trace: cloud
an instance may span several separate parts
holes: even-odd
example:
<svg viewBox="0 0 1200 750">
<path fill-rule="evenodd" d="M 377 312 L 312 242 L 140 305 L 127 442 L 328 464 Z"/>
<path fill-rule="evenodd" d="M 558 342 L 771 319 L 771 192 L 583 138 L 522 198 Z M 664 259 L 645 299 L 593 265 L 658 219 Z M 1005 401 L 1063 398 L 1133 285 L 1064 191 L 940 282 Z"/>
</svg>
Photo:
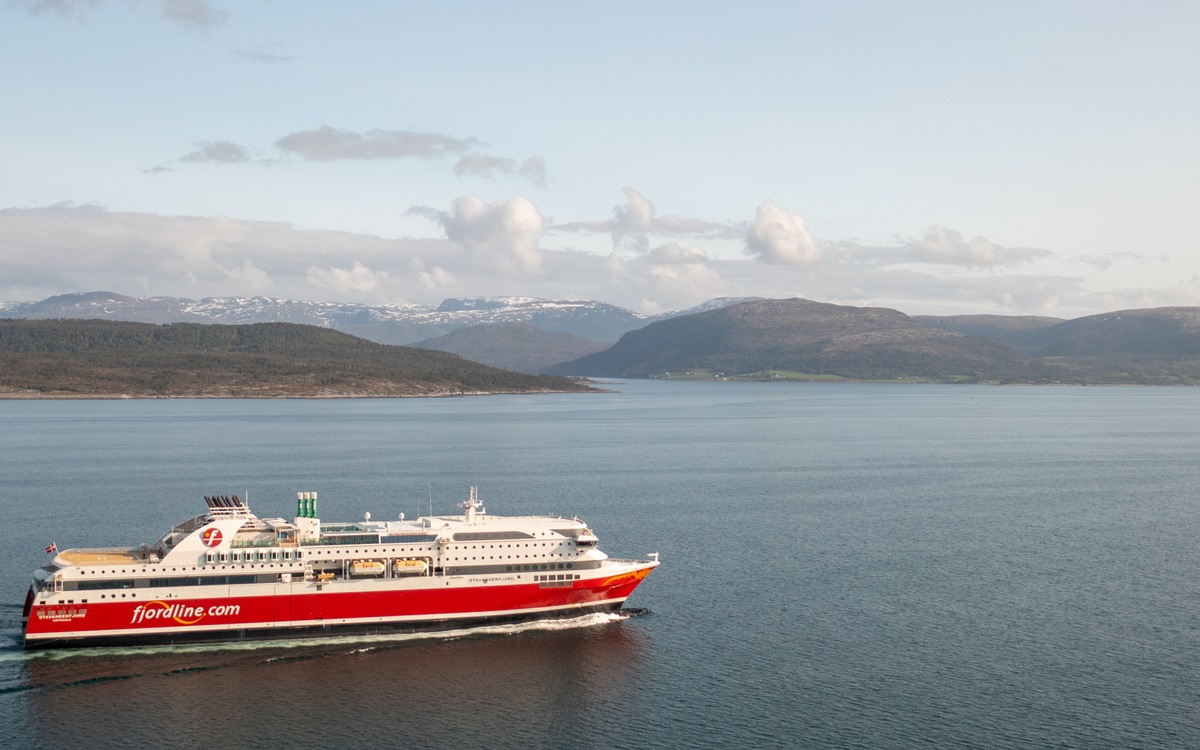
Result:
<svg viewBox="0 0 1200 750">
<path fill-rule="evenodd" d="M 231 280 L 239 284 L 243 288 L 259 291 L 270 288 L 271 282 L 269 275 L 263 270 L 258 268 L 247 258 L 243 258 L 240 266 L 230 267 L 221 267 L 221 271 Z"/>
<path fill-rule="evenodd" d="M 416 302 L 435 305 L 448 296 L 515 294 L 558 299 L 596 299 L 646 312 L 683 309 L 719 296 L 801 297 L 842 304 L 891 307 L 910 314 L 1039 314 L 1071 317 L 1127 308 L 1200 304 L 1200 281 L 1163 288 L 1130 288 L 1122 283 L 1125 258 L 1103 279 L 1088 265 L 1079 276 L 1006 272 L 923 261 L 904 244 L 873 248 L 849 242 L 822 242 L 822 259 L 802 266 L 763 263 L 750 257 L 719 258 L 690 242 L 665 242 L 633 256 L 544 247 L 546 222 L 536 207 L 524 197 L 490 203 L 468 195 L 453 202 L 447 211 L 415 206 L 409 213 L 432 219 L 446 236 L 396 239 L 344 232 L 300 229 L 286 223 L 110 211 L 100 207 L 65 204 L 0 211 L 0 300 L 35 300 L 61 293 L 106 290 L 137 296 L 201 297 L 264 294 L 284 298 L 389 304 Z M 1102 282 L 1114 288 L 1095 291 Z"/>
<path fill-rule="evenodd" d="M 346 269 L 334 267 L 322 268 L 311 266 L 307 269 L 307 277 L 315 286 L 327 288 L 340 292 L 367 292 L 379 290 L 390 279 L 387 271 L 375 271 L 367 267 L 358 261 L 354 261 L 350 269 Z"/>
<path fill-rule="evenodd" d="M 539 187 L 545 187 L 546 183 L 545 164 L 539 157 L 531 157 L 519 165 L 512 159 L 472 152 L 465 155 L 454 165 L 454 173 L 460 177 L 469 175 L 476 176 L 491 177 L 496 174 L 507 175 L 520 175 Z"/>
<path fill-rule="evenodd" d="M 556 232 L 607 233 L 611 235 L 613 252 L 629 251 L 638 255 L 649 251 L 651 235 L 673 238 L 709 239 L 737 237 L 743 230 L 732 225 L 676 216 L 658 216 L 655 203 L 632 187 L 624 187 L 626 202 L 613 208 L 611 219 L 600 221 L 580 221 L 556 224 L 551 228 Z"/>
<path fill-rule="evenodd" d="M 737 289 L 716 270 L 707 254 L 699 248 L 682 246 L 676 243 L 668 243 L 649 251 L 644 258 L 634 262 L 631 268 L 639 279 L 636 285 L 643 294 L 643 307 L 657 312 L 664 311 L 655 300 L 668 299 L 680 299 L 700 302 L 721 296 L 731 296 Z M 645 264 L 643 274 L 639 269 L 641 262 Z"/>
<path fill-rule="evenodd" d="M 959 231 L 936 225 L 929 228 L 921 239 L 908 241 L 902 249 L 920 261 L 972 268 L 990 268 L 1014 266 L 1051 255 L 1048 251 L 1031 248 L 1009 248 L 992 243 L 982 237 L 975 237 L 967 242 Z"/>
<path fill-rule="evenodd" d="M 1097 256 L 1079 256 L 1070 259 L 1091 266 L 1101 272 L 1107 272 L 1117 264 L 1142 265 L 1155 263 L 1166 264 L 1170 262 L 1170 256 L 1166 254 L 1148 257 L 1135 253 L 1126 251 L 1109 253 Z"/>
<path fill-rule="evenodd" d="M 539 271 L 541 264 L 541 251 L 538 246 L 538 240 L 545 230 L 546 221 L 530 201 L 520 197 L 488 204 L 476 196 L 464 196 L 454 200 L 450 212 L 443 212 L 427 207 L 413 207 L 409 213 L 434 220 L 442 226 L 447 238 L 462 245 L 470 255 L 482 261 L 505 268 L 517 268 L 528 273 Z"/>
<path fill-rule="evenodd" d="M 25 0 L 17 5 L 25 7 L 30 14 L 53 13 L 68 17 L 74 17 L 83 14 L 86 10 L 98 7 L 102 4 L 102 0 Z"/>
<path fill-rule="evenodd" d="M 232 51 L 232 55 L 240 59 L 256 63 L 271 64 L 285 63 L 294 61 L 295 57 L 270 52 L 260 48 L 240 48 Z"/>
<path fill-rule="evenodd" d="M 779 207 L 770 199 L 759 206 L 745 239 L 744 254 L 764 262 L 774 264 L 797 265 L 809 264 L 821 260 L 822 254 L 818 244 L 806 228 L 803 218 L 799 215 L 790 213 Z"/>
<path fill-rule="evenodd" d="M 226 11 L 216 9 L 206 0 L 164 0 L 161 4 L 161 15 L 167 20 L 181 25 L 207 29 L 217 26 L 225 22 L 229 16 Z"/>
<path fill-rule="evenodd" d="M 441 158 L 449 154 L 460 153 L 482 144 L 475 138 L 455 138 L 441 134 L 371 129 L 363 135 L 322 125 L 319 129 L 295 132 L 278 139 L 275 144 L 280 149 L 313 161 L 333 161 L 347 159 Z"/>
<path fill-rule="evenodd" d="M 420 282 L 425 289 L 434 290 L 452 286 L 456 284 L 458 280 L 453 274 L 438 266 L 434 266 L 428 270 L 420 272 L 418 275 Z"/>
<path fill-rule="evenodd" d="M 168 21 L 185 26 L 207 29 L 223 24 L 228 18 L 228 12 L 213 7 L 207 0 L 161 0 L 159 4 L 161 17 Z M 47 12 L 69 17 L 79 17 L 89 10 L 101 7 L 105 0 L 18 0 L 17 5 L 25 7 L 29 13 L 34 14 Z"/>
<path fill-rule="evenodd" d="M 245 148 L 228 141 L 205 141 L 197 143 L 198 149 L 180 158 L 181 162 L 200 163 L 244 163 L 251 160 Z"/>
</svg>

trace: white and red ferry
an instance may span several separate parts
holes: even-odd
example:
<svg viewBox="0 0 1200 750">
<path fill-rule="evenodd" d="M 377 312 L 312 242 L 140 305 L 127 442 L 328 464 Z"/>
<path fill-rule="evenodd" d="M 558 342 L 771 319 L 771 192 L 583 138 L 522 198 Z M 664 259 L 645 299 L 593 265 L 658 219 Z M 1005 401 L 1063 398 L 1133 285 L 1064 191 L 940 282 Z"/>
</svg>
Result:
<svg viewBox="0 0 1200 750">
<path fill-rule="evenodd" d="M 59 550 L 51 563 L 36 570 L 22 613 L 26 648 L 194 642 L 417 630 L 563 616 L 618 609 L 659 562 L 657 552 L 642 560 L 612 559 L 597 548 L 597 536 L 581 521 L 573 518 L 489 516 L 472 486 L 463 514 L 393 521 L 323 523 L 317 516 L 317 493 L 298 493 L 295 519 L 258 518 L 238 496 L 204 497 L 209 511 L 175 526 L 154 544 L 131 548 Z"/>
</svg>

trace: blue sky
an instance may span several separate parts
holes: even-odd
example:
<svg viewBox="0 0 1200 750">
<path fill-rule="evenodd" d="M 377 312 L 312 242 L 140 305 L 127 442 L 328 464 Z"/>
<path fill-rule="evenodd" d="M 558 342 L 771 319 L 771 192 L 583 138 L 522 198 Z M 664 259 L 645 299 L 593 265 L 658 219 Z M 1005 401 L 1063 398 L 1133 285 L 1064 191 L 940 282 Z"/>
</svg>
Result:
<svg viewBox="0 0 1200 750">
<path fill-rule="evenodd" d="M 60 293 L 102 289 L 137 296 L 259 295 L 381 304 L 434 303 L 451 296 L 507 295 L 598 299 L 645 312 L 684 308 L 716 296 L 785 296 L 937 314 L 989 313 L 1076 316 L 1126 308 L 1200 304 L 1200 251 L 1194 227 L 1200 170 L 1200 4 L 1191 2 L 562 2 L 456 3 L 163 0 L 0 0 L 0 165 L 0 300 L 33 300 Z"/>
</svg>

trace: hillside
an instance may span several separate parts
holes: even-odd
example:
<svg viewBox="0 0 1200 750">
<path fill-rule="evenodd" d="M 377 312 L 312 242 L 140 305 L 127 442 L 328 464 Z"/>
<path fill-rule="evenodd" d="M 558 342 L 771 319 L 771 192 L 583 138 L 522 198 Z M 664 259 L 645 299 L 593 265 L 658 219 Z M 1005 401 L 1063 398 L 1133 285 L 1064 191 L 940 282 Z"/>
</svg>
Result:
<svg viewBox="0 0 1200 750">
<path fill-rule="evenodd" d="M 158 325 L 112 321 L 0 320 L 0 395 L 11 397 L 85 396 L 180 397 L 305 397 L 449 395 L 470 393 L 580 391 L 588 388 L 569 379 L 524 375 L 482 365 L 448 353 L 377 344 L 324 328 L 284 323 L 270 323 L 239 326 L 188 324 Z"/>
<path fill-rule="evenodd" d="M 749 298 L 716 298 L 690 309 L 665 313 L 652 317 L 606 303 L 587 300 L 557 300 L 517 296 L 448 298 L 435 307 L 413 304 L 371 306 L 357 303 L 294 300 L 265 297 L 210 297 L 199 300 L 171 297 L 136 298 L 105 291 L 56 295 L 36 302 L 0 302 L 0 318 L 43 319 L 102 319 L 162 324 L 188 322 L 240 325 L 267 322 L 283 322 L 322 326 L 380 343 L 408 345 L 469 327 L 502 323 L 525 323 L 546 332 L 571 334 L 588 340 L 613 342 L 623 334 L 657 320 L 733 304 Z"/>
<path fill-rule="evenodd" d="M 1042 332 L 1066 321 L 1060 318 L 1033 316 L 973 315 L 960 315 L 958 316 L 912 316 L 916 321 L 929 326 L 998 342 L 1028 354 L 1036 347 L 1035 343 Z"/>
<path fill-rule="evenodd" d="M 518 372 L 537 373 L 549 367 L 606 349 L 611 346 L 612 342 L 595 341 L 566 333 L 551 333 L 525 323 L 510 322 L 476 326 L 459 329 L 450 333 L 413 344 L 414 347 L 453 353 L 474 361 Z"/>
<path fill-rule="evenodd" d="M 266 322 L 283 322 L 322 326 L 380 343 L 406 345 L 466 327 L 505 322 L 524 322 L 545 331 L 569 333 L 588 339 L 614 341 L 624 333 L 642 326 L 649 320 L 646 316 L 606 303 L 583 300 L 552 300 L 524 297 L 470 297 L 446 299 L 436 307 L 420 305 L 368 305 L 353 303 L 308 301 L 262 297 L 214 297 L 198 300 L 170 297 L 135 298 L 110 292 L 99 291 L 59 295 L 35 302 L 0 303 L 0 318 L 118 320 L 161 324 L 187 322 L 241 325 Z"/>
<path fill-rule="evenodd" d="M 883 308 L 858 308 L 793 299 L 754 301 L 656 323 L 625 335 L 610 349 L 550 369 L 554 372 L 614 377 L 682 376 L 699 372 L 726 377 L 830 377 L 850 379 L 922 380 L 955 382 L 968 381 L 1051 380 L 1055 369 L 1045 367 L 998 343 L 924 325 L 895 310 Z"/>
</svg>

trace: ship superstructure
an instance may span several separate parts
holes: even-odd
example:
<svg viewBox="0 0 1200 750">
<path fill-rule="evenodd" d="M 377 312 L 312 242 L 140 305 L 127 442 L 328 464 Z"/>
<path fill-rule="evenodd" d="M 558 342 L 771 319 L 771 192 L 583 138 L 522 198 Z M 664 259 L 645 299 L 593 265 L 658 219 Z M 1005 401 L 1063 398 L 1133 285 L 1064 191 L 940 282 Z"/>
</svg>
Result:
<svg viewBox="0 0 1200 750">
<path fill-rule="evenodd" d="M 460 514 L 391 521 L 320 522 L 315 492 L 298 492 L 295 518 L 258 518 L 238 496 L 205 496 L 208 511 L 173 527 L 155 543 L 134 548 L 69 549 L 58 552 L 51 563 L 36 570 L 23 613 L 26 647 L 169 643 L 418 630 L 616 610 L 658 563 L 657 553 L 644 560 L 614 560 L 598 549 L 596 535 L 578 518 L 488 515 L 473 486 Z"/>
</svg>

